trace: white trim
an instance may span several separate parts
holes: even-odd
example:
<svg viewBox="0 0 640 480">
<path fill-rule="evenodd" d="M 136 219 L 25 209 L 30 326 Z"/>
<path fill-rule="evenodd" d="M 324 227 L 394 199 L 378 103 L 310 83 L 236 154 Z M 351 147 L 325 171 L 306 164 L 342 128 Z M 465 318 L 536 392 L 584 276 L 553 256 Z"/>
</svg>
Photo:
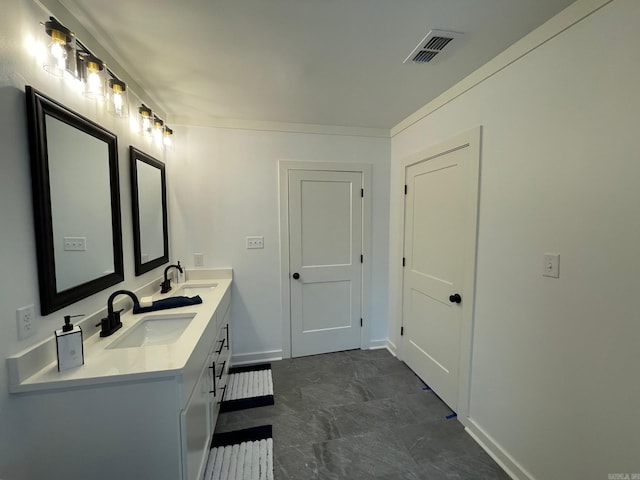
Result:
<svg viewBox="0 0 640 480">
<path fill-rule="evenodd" d="M 392 138 L 403 131 L 481 83 L 563 32 L 612 1 L 613 0 L 578 0 L 561 12 L 514 44 L 446 91 L 403 120 L 391 129 Z"/>
<path fill-rule="evenodd" d="M 460 339 L 460 347 L 458 395 L 458 405 L 455 409 L 460 419 L 469 415 L 471 371 L 471 354 L 473 342 L 472 334 L 473 330 L 475 299 L 476 267 L 478 226 L 480 164 L 482 127 L 477 127 L 429 148 L 414 154 L 402 160 L 402 168 L 403 174 L 400 180 L 404 183 L 396 188 L 401 192 L 406 181 L 406 169 L 410 166 L 430 158 L 463 148 L 468 148 L 470 161 L 466 189 L 470 202 L 475 202 L 470 205 L 470 211 L 474 212 L 465 227 L 464 266 L 465 275 L 463 289 L 465 300 L 462 304 L 462 319 Z M 400 227 L 399 238 L 403 239 L 399 246 L 400 252 L 400 258 L 404 257 L 404 248 L 405 220 Z M 403 325 L 403 300 L 397 307 L 397 317 Z M 402 358 L 404 338 L 400 337 L 400 348 L 395 350 L 399 357 Z M 402 217 L 404 220 L 406 203 L 403 198 L 402 205 Z M 400 277 L 404 283 L 403 266 L 400 263 Z M 402 291 L 404 293 L 404 284 L 401 284 Z"/>
<path fill-rule="evenodd" d="M 476 443 L 482 447 L 485 451 L 512 479 L 521 480 L 530 480 L 535 478 L 529 473 L 508 454 L 501 446 L 497 444 L 493 438 L 484 431 L 481 427 L 477 425 L 473 419 L 468 417 L 459 419 L 465 427 L 465 431 L 473 438 Z"/>
<path fill-rule="evenodd" d="M 234 366 L 266 362 L 282 360 L 282 350 L 272 350 L 270 351 L 256 352 L 240 354 L 232 354 L 231 365 Z"/>
<path fill-rule="evenodd" d="M 357 127 L 282 122 L 213 117 L 208 116 L 190 117 L 180 115 L 176 115 L 172 117 L 171 124 L 175 126 L 191 126 L 236 129 L 293 133 L 303 133 L 323 135 L 351 136 L 360 137 L 390 138 L 390 130 L 381 128 Z"/>
<path fill-rule="evenodd" d="M 386 347 L 389 352 L 393 355 L 399 359 L 401 359 L 401 358 L 398 354 L 398 348 L 395 343 L 394 344 L 391 340 L 387 340 L 386 343 Z"/>
<path fill-rule="evenodd" d="M 370 348 L 371 298 L 371 281 L 372 261 L 371 257 L 372 185 L 372 165 L 363 163 L 315 162 L 308 162 L 279 160 L 279 204 L 281 269 L 280 273 L 281 291 L 282 320 L 283 358 L 291 358 L 291 314 L 289 280 L 289 234 L 288 213 L 289 209 L 288 198 L 288 171 L 293 170 L 355 172 L 362 173 L 362 187 L 365 193 L 363 200 L 362 225 L 362 244 L 364 260 L 362 271 L 362 302 L 361 313 L 363 320 L 363 326 L 361 330 L 361 349 Z"/>
<path fill-rule="evenodd" d="M 386 339 L 378 339 L 376 340 L 370 340 L 369 342 L 368 349 L 371 350 L 383 349 L 387 349 L 388 340 Z"/>
</svg>

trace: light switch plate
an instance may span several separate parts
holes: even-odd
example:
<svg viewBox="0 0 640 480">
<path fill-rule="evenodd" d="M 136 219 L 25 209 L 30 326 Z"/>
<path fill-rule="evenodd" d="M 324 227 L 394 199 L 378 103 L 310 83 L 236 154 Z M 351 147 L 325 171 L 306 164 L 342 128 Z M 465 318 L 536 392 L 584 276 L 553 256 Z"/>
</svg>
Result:
<svg viewBox="0 0 640 480">
<path fill-rule="evenodd" d="M 86 251 L 86 237 L 64 237 L 63 241 L 64 247 L 64 251 Z"/>
<path fill-rule="evenodd" d="M 554 278 L 559 278 L 559 267 L 560 255 L 558 254 L 545 253 L 543 257 L 543 276 Z"/>
<path fill-rule="evenodd" d="M 264 237 L 262 236 L 247 236 L 246 239 L 246 248 L 249 249 L 263 249 L 264 247 Z"/>
</svg>

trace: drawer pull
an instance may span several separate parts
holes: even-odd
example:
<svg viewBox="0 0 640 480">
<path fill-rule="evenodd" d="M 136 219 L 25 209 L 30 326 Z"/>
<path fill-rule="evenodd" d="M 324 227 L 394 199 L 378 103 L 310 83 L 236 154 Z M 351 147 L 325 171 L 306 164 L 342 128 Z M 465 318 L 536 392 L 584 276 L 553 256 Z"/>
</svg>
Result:
<svg viewBox="0 0 640 480">
<path fill-rule="evenodd" d="M 215 366 L 215 362 L 213 362 L 209 369 L 212 369 L 213 372 L 212 377 L 213 390 L 210 390 L 209 393 L 212 393 L 215 398 L 216 394 L 216 381 Z"/>
<path fill-rule="evenodd" d="M 227 385 L 226 384 L 223 388 L 222 386 L 222 394 L 221 398 L 218 402 L 218 404 L 220 404 L 224 401 L 224 397 L 226 392 Z"/>
<path fill-rule="evenodd" d="M 229 337 L 229 326 L 227 323 L 224 328 L 226 331 L 226 349 L 229 350 L 229 344 L 230 346 Z"/>
<path fill-rule="evenodd" d="M 224 347 L 225 341 L 225 339 L 221 339 L 223 340 L 219 340 L 218 343 L 221 343 L 219 350 L 216 350 L 215 354 L 220 354 L 222 351 Z"/>
<path fill-rule="evenodd" d="M 227 360 L 223 361 L 221 371 L 219 375 L 217 377 L 218 379 L 222 379 L 222 375 L 223 376 L 226 363 L 226 361 Z"/>
</svg>

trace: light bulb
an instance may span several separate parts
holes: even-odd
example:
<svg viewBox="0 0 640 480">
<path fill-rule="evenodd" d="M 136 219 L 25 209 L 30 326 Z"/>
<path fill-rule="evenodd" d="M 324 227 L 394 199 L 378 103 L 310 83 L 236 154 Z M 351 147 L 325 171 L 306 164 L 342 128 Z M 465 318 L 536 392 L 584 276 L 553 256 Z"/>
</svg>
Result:
<svg viewBox="0 0 640 480">
<path fill-rule="evenodd" d="M 122 111 L 123 103 L 122 95 L 119 93 L 114 93 L 113 97 L 113 101 L 116 114 L 118 115 L 122 115 Z"/>
<path fill-rule="evenodd" d="M 108 80 L 108 112 L 119 117 L 129 117 L 129 109 L 126 83 L 114 77 Z"/>
<path fill-rule="evenodd" d="M 150 136 L 152 132 L 152 125 L 151 121 L 152 110 L 143 104 L 138 108 L 138 116 L 140 128 L 139 132 L 143 135 Z"/>
<path fill-rule="evenodd" d="M 68 57 L 65 50 L 59 42 L 53 41 L 50 45 L 50 50 L 51 54 L 58 62 L 60 66 L 64 67 L 64 63 L 60 64 Z"/>
<path fill-rule="evenodd" d="M 97 73 L 95 72 L 91 72 L 88 77 L 87 82 L 88 85 L 91 92 L 96 93 L 99 91 L 100 83 L 100 79 Z"/>
<path fill-rule="evenodd" d="M 86 55 L 83 59 L 85 71 L 85 88 L 84 95 L 90 98 L 101 100 L 103 99 L 105 94 L 104 65 L 101 60 L 91 55 Z"/>
<path fill-rule="evenodd" d="M 153 125 L 153 129 L 152 133 L 153 133 L 154 140 L 158 145 L 162 145 L 162 140 L 164 132 L 164 122 L 156 116 L 154 114 Z"/>
<path fill-rule="evenodd" d="M 172 141 L 173 130 L 167 126 L 165 124 L 163 139 L 163 145 L 165 150 L 169 151 L 173 151 L 173 139 Z"/>
</svg>

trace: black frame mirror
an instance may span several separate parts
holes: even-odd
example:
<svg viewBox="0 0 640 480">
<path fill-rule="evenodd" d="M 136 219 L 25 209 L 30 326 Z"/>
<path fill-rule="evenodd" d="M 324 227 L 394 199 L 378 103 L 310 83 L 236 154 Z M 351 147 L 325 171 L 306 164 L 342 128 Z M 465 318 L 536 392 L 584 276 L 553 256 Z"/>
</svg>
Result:
<svg viewBox="0 0 640 480">
<path fill-rule="evenodd" d="M 134 244 L 134 256 L 135 274 L 140 275 L 169 262 L 169 255 L 165 164 L 130 145 L 130 158 Z"/>
<path fill-rule="evenodd" d="M 96 123 L 75 112 L 31 87 L 26 86 L 27 113 L 31 160 L 33 206 L 40 294 L 41 313 L 46 315 L 103 290 L 124 280 L 118 162 L 117 136 Z M 68 270 L 67 259 L 73 270 L 71 280 L 63 271 Z M 100 192 L 93 193 L 95 184 Z"/>
</svg>

